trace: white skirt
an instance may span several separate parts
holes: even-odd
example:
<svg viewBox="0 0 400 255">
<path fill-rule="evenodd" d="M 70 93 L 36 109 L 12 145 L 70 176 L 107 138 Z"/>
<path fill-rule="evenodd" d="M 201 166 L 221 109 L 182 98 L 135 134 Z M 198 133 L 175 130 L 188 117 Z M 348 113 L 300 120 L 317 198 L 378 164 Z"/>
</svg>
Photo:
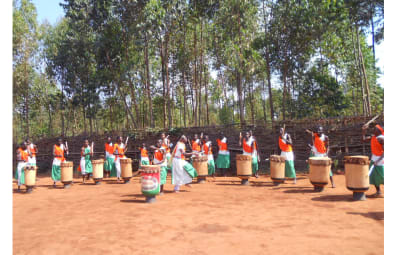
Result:
<svg viewBox="0 0 400 255">
<path fill-rule="evenodd" d="M 177 185 L 181 185 L 189 183 L 193 182 L 192 181 L 192 177 L 184 170 L 183 166 L 187 163 L 185 160 L 176 158 L 173 158 L 172 165 L 172 184 Z"/>
<path fill-rule="evenodd" d="M 80 162 L 81 174 L 84 175 L 86 174 L 85 169 L 85 158 L 83 157 L 82 156 Z"/>
</svg>

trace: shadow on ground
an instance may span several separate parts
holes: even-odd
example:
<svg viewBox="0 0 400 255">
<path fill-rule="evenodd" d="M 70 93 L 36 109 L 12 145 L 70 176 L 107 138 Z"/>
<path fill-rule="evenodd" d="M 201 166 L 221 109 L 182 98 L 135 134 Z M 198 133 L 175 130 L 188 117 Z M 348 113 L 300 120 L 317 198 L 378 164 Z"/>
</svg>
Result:
<svg viewBox="0 0 400 255">
<path fill-rule="evenodd" d="M 383 211 L 381 212 L 370 212 L 366 213 L 352 212 L 347 212 L 347 214 L 355 215 L 359 215 L 369 218 L 379 221 L 384 220 L 384 213 Z"/>
</svg>

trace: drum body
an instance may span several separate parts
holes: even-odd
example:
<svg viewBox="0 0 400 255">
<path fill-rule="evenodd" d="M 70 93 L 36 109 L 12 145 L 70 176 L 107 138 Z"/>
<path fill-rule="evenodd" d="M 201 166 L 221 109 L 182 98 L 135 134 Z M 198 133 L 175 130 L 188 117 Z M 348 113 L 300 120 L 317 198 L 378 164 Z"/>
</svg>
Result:
<svg viewBox="0 0 400 255">
<path fill-rule="evenodd" d="M 344 159 L 345 173 L 346 181 L 346 185 L 348 189 L 354 192 L 366 192 L 369 188 L 370 183 L 369 182 L 369 164 L 370 162 L 368 156 L 349 156 Z"/>
<path fill-rule="evenodd" d="M 310 157 L 308 161 L 308 162 L 310 166 L 309 177 L 311 184 L 312 184 L 317 187 L 323 187 L 329 183 L 329 172 L 330 174 L 332 160 L 330 158 L 326 157 Z"/>
<path fill-rule="evenodd" d="M 93 179 L 96 180 L 101 180 L 103 177 L 103 172 L 104 160 L 102 159 L 98 159 L 100 160 L 92 160 L 93 172 Z"/>
<path fill-rule="evenodd" d="M 237 153 L 236 158 L 237 176 L 242 179 L 248 179 L 252 174 L 252 156 L 250 155 L 244 155 L 238 154 Z"/>
<path fill-rule="evenodd" d="M 71 161 L 64 161 L 66 162 L 61 162 L 60 166 L 61 170 L 61 182 L 65 184 L 68 184 L 72 182 L 73 180 L 73 162 Z"/>
<path fill-rule="evenodd" d="M 201 177 L 209 176 L 208 175 L 208 156 L 206 155 L 202 156 L 197 156 L 193 158 L 193 166 L 196 170 L 198 172 L 198 176 Z"/>
<path fill-rule="evenodd" d="M 120 159 L 121 171 L 121 177 L 125 179 L 130 179 L 132 176 L 132 160 L 129 158 L 122 158 Z"/>
<path fill-rule="evenodd" d="M 160 173 L 161 169 L 160 165 L 142 165 L 141 170 L 141 186 L 142 194 L 147 197 L 154 197 L 154 196 L 159 194 L 160 192 Z"/>
<path fill-rule="evenodd" d="M 276 155 L 271 155 L 270 158 L 270 164 L 271 174 L 271 178 L 274 183 L 280 183 L 284 182 L 285 178 L 285 162 L 286 158 L 282 156 Z"/>
<path fill-rule="evenodd" d="M 36 177 L 37 167 L 35 166 L 27 166 L 24 168 L 25 178 L 25 184 L 27 187 L 31 187 L 35 186 L 36 181 Z"/>
</svg>

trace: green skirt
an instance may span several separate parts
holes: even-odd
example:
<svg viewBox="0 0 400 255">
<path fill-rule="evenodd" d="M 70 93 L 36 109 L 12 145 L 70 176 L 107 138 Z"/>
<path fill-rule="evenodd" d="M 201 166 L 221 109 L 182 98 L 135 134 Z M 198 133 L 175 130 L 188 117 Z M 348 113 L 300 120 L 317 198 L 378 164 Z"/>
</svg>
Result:
<svg viewBox="0 0 400 255">
<path fill-rule="evenodd" d="M 165 166 L 161 166 L 160 177 L 160 185 L 162 185 L 166 183 L 167 175 L 167 167 Z"/>
<path fill-rule="evenodd" d="M 294 166 L 294 161 L 292 160 L 286 160 L 285 163 L 285 177 L 292 178 L 296 178 L 296 174 Z"/>
<path fill-rule="evenodd" d="M 252 157 L 252 173 L 255 174 L 258 170 L 258 162 L 257 157 Z"/>
<path fill-rule="evenodd" d="M 229 168 L 230 166 L 230 155 L 218 154 L 216 162 L 217 168 Z"/>
<path fill-rule="evenodd" d="M 115 169 L 114 159 L 109 157 L 104 161 L 104 170 L 108 172 L 112 171 L 113 169 L 114 171 L 115 173 L 115 171 L 114 167 Z"/>
<path fill-rule="evenodd" d="M 150 163 L 148 159 L 144 159 L 146 160 L 141 160 L 141 165 L 150 165 Z"/>
<path fill-rule="evenodd" d="M 167 171 L 171 171 L 172 173 L 172 166 L 168 166 L 166 167 Z M 167 158 L 167 161 L 168 163 L 171 157 L 171 155 L 169 154 L 165 157 Z"/>
<path fill-rule="evenodd" d="M 208 163 L 208 175 L 213 175 L 215 172 L 215 165 L 214 160 L 209 160 Z"/>
<path fill-rule="evenodd" d="M 25 179 L 24 168 L 22 168 L 21 171 L 20 184 L 25 184 Z M 16 180 L 18 181 L 19 176 L 18 173 L 18 166 L 15 172 L 15 176 L 14 174 Z"/>
<path fill-rule="evenodd" d="M 92 160 L 86 160 L 85 158 L 85 173 L 88 174 L 93 173 L 93 167 L 91 161 Z"/>
<path fill-rule="evenodd" d="M 190 163 L 186 163 L 183 167 L 184 169 L 189 175 L 190 176 L 193 178 L 197 177 L 198 175 L 197 171 L 196 170 Z"/>
<path fill-rule="evenodd" d="M 374 166 L 374 167 L 370 176 L 369 175 L 370 184 L 372 185 L 379 186 L 380 184 L 384 184 L 384 166 Z M 372 166 L 374 162 L 371 159 L 370 166 L 370 167 Z"/>
<path fill-rule="evenodd" d="M 53 164 L 52 167 L 51 177 L 53 181 L 60 181 L 61 177 L 61 167 Z"/>
</svg>

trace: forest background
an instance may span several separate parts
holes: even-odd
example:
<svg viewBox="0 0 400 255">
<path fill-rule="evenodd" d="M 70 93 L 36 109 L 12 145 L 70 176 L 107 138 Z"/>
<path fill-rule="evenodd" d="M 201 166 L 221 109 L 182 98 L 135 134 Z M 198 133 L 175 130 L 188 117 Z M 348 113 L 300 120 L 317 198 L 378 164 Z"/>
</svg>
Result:
<svg viewBox="0 0 400 255">
<path fill-rule="evenodd" d="M 132 130 L 155 131 L 180 127 L 194 127 L 216 125 L 269 123 L 273 121 L 350 116 L 367 116 L 383 112 L 383 87 L 378 83 L 379 69 L 376 64 L 375 45 L 384 41 L 384 1 L 360 0 L 348 1 L 340 0 L 308 1 L 304 0 L 258 1 L 220 0 L 187 1 L 67 0 L 61 2 L 65 15 L 53 25 L 47 21 L 39 22 L 35 5 L 29 0 L 13 0 L 13 135 L 14 143 L 28 137 L 36 139 L 61 135 L 66 136 Z"/>
</svg>

